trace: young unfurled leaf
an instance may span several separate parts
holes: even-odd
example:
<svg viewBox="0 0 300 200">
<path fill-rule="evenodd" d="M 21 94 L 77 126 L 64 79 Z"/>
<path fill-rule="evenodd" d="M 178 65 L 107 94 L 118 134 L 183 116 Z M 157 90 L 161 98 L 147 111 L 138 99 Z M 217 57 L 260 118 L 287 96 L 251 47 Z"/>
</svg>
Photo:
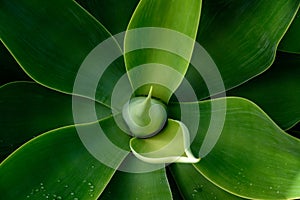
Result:
<svg viewBox="0 0 300 200">
<path fill-rule="evenodd" d="M 146 139 L 141 139 L 135 138 L 131 139 L 130 143 L 130 147 L 136 157 L 146 162 L 153 163 L 169 163 L 173 162 L 192 163 L 197 163 L 200 159 L 193 156 L 191 152 L 189 147 L 190 143 L 189 132 L 186 126 L 181 122 L 174 120 L 169 119 L 166 126 L 160 133 L 153 137 Z"/>
</svg>

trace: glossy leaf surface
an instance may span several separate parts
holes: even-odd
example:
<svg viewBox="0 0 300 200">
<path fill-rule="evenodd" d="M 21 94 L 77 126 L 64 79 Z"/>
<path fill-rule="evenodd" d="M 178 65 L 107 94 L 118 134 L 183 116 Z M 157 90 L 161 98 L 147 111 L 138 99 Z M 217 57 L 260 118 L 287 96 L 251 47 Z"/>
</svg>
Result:
<svg viewBox="0 0 300 200">
<path fill-rule="evenodd" d="M 224 98 L 211 101 L 222 105 L 226 99 L 226 114 L 223 128 L 219 130 L 221 134 L 219 138 L 211 138 L 218 141 L 213 149 L 195 165 L 200 172 L 211 181 L 228 191 L 252 199 L 266 199 L 271 198 L 275 199 L 300 198 L 300 175 L 299 171 L 300 163 L 300 140 L 287 134 L 278 127 L 263 111 L 250 101 L 240 98 Z M 214 126 L 219 123 L 220 117 L 218 120 L 210 119 L 212 113 L 219 115 L 223 115 L 224 110 L 220 109 L 212 110 L 210 100 L 199 103 L 201 117 L 199 127 L 198 134 L 192 144 L 191 148 L 194 154 L 201 153 L 202 146 L 206 146 L 203 140 L 210 126 Z M 188 109 L 192 104 L 183 104 L 192 117 L 193 111 Z M 172 115 L 177 116 L 178 112 L 172 108 Z"/>
<path fill-rule="evenodd" d="M 208 180 L 195 169 L 193 165 L 181 164 L 172 164 L 170 167 L 173 176 L 181 192 L 186 200 L 191 199 L 199 199 L 204 200 L 219 199 L 234 200 L 243 199 L 229 193 L 218 187 L 212 183 Z"/>
<path fill-rule="evenodd" d="M 72 93 L 74 82 L 80 67 L 85 58 L 93 48 L 106 39 L 110 37 L 108 31 L 91 16 L 77 4 L 73 1 L 61 1 L 57 0 L 49 2 L 33 1 L 28 1 L 24 0 L 18 1 L 12 1 L 2 1 L 1 6 L 0 21 L 1 25 L 0 30 L 0 37 L 4 44 L 8 47 L 23 69 L 35 80 L 48 87 L 68 93 Z M 108 88 L 104 89 L 101 86 L 112 85 L 112 83 L 100 85 L 96 94 L 89 94 L 89 90 L 93 84 L 93 80 L 99 81 L 99 71 L 105 70 L 105 66 L 95 63 L 93 64 L 98 66 L 98 73 L 94 69 L 79 75 L 82 81 L 80 86 L 85 86 L 81 91 L 80 95 L 84 95 L 94 99 L 96 97 L 100 102 L 108 103 L 111 92 Z M 119 76 L 118 71 L 124 72 L 124 67 L 121 61 L 115 61 L 112 67 L 115 75 L 110 77 L 110 81 L 115 79 L 112 77 Z M 116 43 L 110 43 L 109 53 L 116 52 L 120 53 L 120 49 Z"/>
<path fill-rule="evenodd" d="M 157 170 L 141 173 L 133 173 L 121 171 L 117 171 L 106 188 L 103 193 L 100 197 L 100 199 L 140 199 L 144 200 L 151 199 L 159 199 L 163 200 L 172 199 L 172 195 L 170 189 L 166 175 L 165 168 L 162 168 Z M 126 166 L 131 166 L 131 170 L 137 172 L 143 169 L 147 168 L 148 163 L 143 163 L 135 159 L 128 159 L 124 161 Z"/>
<path fill-rule="evenodd" d="M 245 82 L 249 79 L 263 72 L 270 66 L 274 59 L 276 47 L 287 29 L 298 9 L 300 1 L 296 0 L 280 0 L 271 2 L 267 0 L 258 0 L 250 1 L 246 0 L 238 1 L 222 1 L 215 0 L 203 2 L 201 18 L 197 38 L 197 42 L 205 48 L 213 59 L 219 70 L 222 77 L 226 89 L 232 88 Z M 201 76 L 190 67 L 187 73 L 187 78 L 192 84 L 198 99 L 203 99 L 209 95 L 206 85 Z M 217 77 L 211 74 L 210 80 L 217 81 Z"/>
<path fill-rule="evenodd" d="M 232 96 L 238 96 L 246 98 L 252 101 L 262 108 L 282 129 L 287 129 L 291 127 L 297 123 L 300 119 L 300 109 L 299 105 L 300 93 L 300 82 L 299 84 L 300 76 L 300 54 L 291 54 L 278 52 L 274 64 L 266 72 L 242 85 L 227 92 L 227 95 Z"/>
<path fill-rule="evenodd" d="M 140 0 L 130 0 L 126 1 L 114 0 L 105 1 L 99 0 L 75 0 L 81 5 L 90 13 L 102 24 L 107 28 L 110 33 L 114 35 L 115 34 L 125 31 L 132 15 L 139 1 Z"/>
<path fill-rule="evenodd" d="M 87 199 L 95 199 L 104 189 L 114 173 L 114 169 L 108 167 L 97 160 L 86 150 L 78 136 L 77 130 L 74 126 L 70 126 L 51 131 L 36 138 L 27 143 L 15 152 L 0 165 L 1 172 L 0 187 L 2 192 L 1 197 L 5 199 L 24 199 L 28 198 L 35 199 L 49 198 L 62 199 L 70 198 Z M 124 155 L 122 156 L 116 154 L 111 156 L 115 163 L 119 163 L 124 159 Z M 81 128 L 86 128 L 88 129 L 98 124 L 91 124 L 87 125 L 81 125 Z"/>
<path fill-rule="evenodd" d="M 60 128 L 60 127 L 74 124 L 72 105 L 72 96 L 60 93 L 50 90 L 32 82 L 13 82 L 0 87 L 0 108 L 1 112 L 0 125 L 0 145 L 1 151 L 0 156 L 1 160 L 14 150 L 25 142 L 40 134 L 53 129 Z M 101 119 L 111 114 L 111 110 L 91 100 L 78 97 L 73 97 L 80 109 L 81 119 L 81 123 L 91 122 L 96 121 L 92 118 L 90 118 L 90 105 L 94 106 L 97 113 L 98 118 Z"/>
<path fill-rule="evenodd" d="M 125 62 L 133 88 L 136 90 L 136 95 L 146 95 L 150 88 L 142 85 L 147 84 L 153 84 L 153 96 L 161 99 L 167 103 L 172 93 L 178 86 L 181 82 L 186 71 L 190 60 L 198 27 L 200 16 L 201 0 L 183 1 L 175 1 L 171 2 L 163 0 L 149 1 L 141 0 L 134 13 L 128 26 L 128 31 L 125 38 L 124 48 L 126 53 L 125 58 Z M 130 70 L 144 64 L 150 64 L 149 70 L 140 70 L 138 78 L 131 74 Z M 172 72 L 163 73 L 162 65 L 173 70 L 179 74 L 178 78 Z M 135 32 L 129 31 L 144 27 L 153 27 L 140 32 Z M 152 63 L 161 64 L 157 66 L 151 66 Z M 150 78 L 155 77 L 155 82 Z M 142 80 L 143 84 L 138 84 Z M 160 81 L 167 84 L 163 85 Z M 181 50 L 184 54 L 180 54 Z"/>
</svg>

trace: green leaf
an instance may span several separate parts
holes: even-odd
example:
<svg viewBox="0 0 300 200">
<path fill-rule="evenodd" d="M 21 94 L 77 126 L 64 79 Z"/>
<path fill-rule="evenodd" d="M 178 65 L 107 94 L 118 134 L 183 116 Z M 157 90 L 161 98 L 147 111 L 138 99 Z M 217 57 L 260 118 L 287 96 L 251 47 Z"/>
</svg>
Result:
<svg viewBox="0 0 300 200">
<path fill-rule="evenodd" d="M 263 72 L 270 66 L 274 59 L 276 47 L 287 29 L 298 9 L 299 5 L 299 0 L 279 0 L 275 1 L 263 0 L 256 0 L 250 1 L 246 0 L 234 1 L 225 1 L 214 0 L 203 2 L 203 6 L 197 39 L 197 42 L 205 48 L 213 59 L 219 70 L 223 80 L 226 89 L 232 88 L 245 82 L 249 79 Z M 210 94 L 206 88 L 206 84 L 203 80 L 200 74 L 190 67 L 186 77 L 191 83 L 199 100 L 215 94 Z M 217 77 L 212 74 L 206 79 L 215 80 Z M 197 54 L 194 58 L 197 59 Z"/>
<path fill-rule="evenodd" d="M 168 119 L 166 126 L 156 135 L 147 139 L 133 138 L 130 141 L 130 147 L 132 151 L 135 156 L 143 161 L 156 164 L 163 163 L 181 162 L 188 163 L 194 163 L 200 161 L 191 154 L 189 147 L 190 138 L 189 137 L 189 133 L 186 127 L 183 123 L 174 120 Z"/>
<path fill-rule="evenodd" d="M 72 93 L 75 79 L 81 65 L 88 54 L 101 42 L 110 37 L 109 32 L 89 14 L 73 1 L 63 1 L 57 0 L 49 2 L 18 0 L 18 1 L 5 0 L 1 2 L 0 25 L 0 37 L 2 42 L 7 46 L 23 69 L 36 81 L 50 88 L 68 93 Z M 80 83 L 82 87 L 80 91 L 75 91 L 77 94 L 97 99 L 109 105 L 111 92 L 110 89 L 114 79 L 125 71 L 123 63 L 119 60 L 113 63 L 111 71 L 113 71 L 117 74 L 106 79 L 106 85 L 101 84 L 97 90 L 97 94 L 90 89 L 94 88 L 93 84 L 97 84 L 101 77 L 98 77 L 105 68 L 98 60 L 89 60 L 90 68 L 79 75 Z M 117 53 L 121 55 L 121 51 L 117 43 L 111 40 L 110 46 L 106 49 L 108 54 Z M 110 86 L 109 88 L 102 88 L 107 85 Z"/>
<path fill-rule="evenodd" d="M 194 166 L 186 164 L 171 164 L 170 167 L 171 172 L 181 192 L 186 200 L 191 199 L 199 199 L 204 200 L 221 199 L 232 200 L 243 199 L 241 198 L 233 195 L 225 191 L 221 188 L 218 187 L 211 182 L 209 181 L 194 168 Z"/>
<path fill-rule="evenodd" d="M 201 161 L 194 165 L 205 177 L 215 184 L 227 191 L 251 199 L 291 199 L 300 197 L 300 174 L 299 170 L 300 166 L 300 140 L 287 134 L 278 127 L 261 109 L 251 102 L 245 99 L 233 97 L 200 102 L 199 105 L 201 115 L 198 133 L 192 144 L 191 148 L 195 155 L 200 154 Z M 191 117 L 196 113 L 188 108 L 197 103 L 190 103 L 188 104 L 181 104 Z M 205 152 L 206 143 L 211 143 L 214 141 L 218 141 L 211 151 Z M 174 116 L 178 116 L 178 105 L 171 108 L 170 114 Z M 219 105 L 216 109 L 212 109 L 213 104 Z M 217 131 L 221 133 L 219 137 L 214 136 L 218 136 Z M 211 128 L 214 132 L 208 132 Z M 225 103 L 225 107 L 220 106 Z M 224 125 L 221 127 L 223 119 Z M 209 138 L 209 140 L 202 139 Z"/>
<path fill-rule="evenodd" d="M 24 199 L 28 198 L 33 199 L 51 198 L 58 199 L 74 198 L 83 199 L 96 199 L 104 189 L 110 180 L 115 170 L 101 163 L 97 160 L 86 150 L 78 136 L 77 130 L 74 126 L 70 126 L 51 131 L 40 136 L 30 141 L 20 148 L 4 161 L 0 166 L 0 178 L 1 197 L 4 199 Z M 123 160 L 126 155 L 119 154 L 107 155 L 117 164 Z M 98 123 L 94 124 L 76 126 L 88 130 L 94 126 L 98 126 Z"/>
<path fill-rule="evenodd" d="M 300 32 L 300 11 L 298 10 L 297 14 L 294 19 L 292 23 L 284 36 L 280 42 L 278 48 L 281 51 L 297 53 L 299 54 L 300 52 L 300 42 L 299 38 Z"/>
<path fill-rule="evenodd" d="M 53 129 L 68 125 L 74 124 L 72 102 L 72 96 L 60 93 L 50 90 L 32 82 L 13 82 L 0 87 L 0 105 L 1 115 L 6 117 L 0 117 L 0 147 L 1 151 L 0 156 L 1 160 L 14 150 L 25 142 L 40 134 Z M 76 101 L 77 107 L 80 111 L 81 116 L 80 123 L 92 122 L 96 119 L 91 118 L 90 111 L 91 113 L 90 107 L 94 107 L 99 120 L 109 115 L 111 111 L 102 105 L 91 100 L 80 97 L 73 97 L 73 101 Z"/>
<path fill-rule="evenodd" d="M 31 80 L 24 72 L 19 66 L 12 56 L 8 51 L 4 45 L 0 42 L 0 86 L 9 82 L 14 81 L 22 81 Z"/>
<path fill-rule="evenodd" d="M 118 0 L 111 0 L 107 1 L 97 0 L 75 0 L 81 5 L 109 30 L 110 34 L 116 34 L 125 31 L 132 15 L 139 1 L 137 0 L 122 1 Z"/>
<path fill-rule="evenodd" d="M 285 130 L 288 129 L 300 121 L 300 108 L 299 104 L 300 94 L 300 54 L 291 54 L 278 52 L 274 64 L 266 72 L 242 85 L 227 92 L 227 95 L 232 96 L 238 96 L 246 98 L 252 101 L 262 108 L 281 128 Z"/>
<path fill-rule="evenodd" d="M 127 167 L 128 165 L 132 166 L 131 170 L 136 171 L 135 173 L 125 172 L 121 171 L 117 171 L 100 197 L 100 199 L 146 199 L 144 200 L 153 199 L 161 199 L 163 200 L 172 199 L 172 195 L 170 189 L 166 175 L 165 168 L 159 169 L 158 170 L 141 173 L 137 173 L 137 171 L 143 170 L 143 169 L 147 168 L 149 164 L 143 163 L 133 158 L 135 157 L 127 157 L 127 159 L 122 163 L 126 163 Z"/>
<path fill-rule="evenodd" d="M 172 94 L 181 82 L 186 71 L 191 57 L 200 17 L 201 0 L 183 1 L 175 1 L 171 2 L 163 0 L 150 1 L 142 0 L 138 5 L 131 19 L 126 33 L 124 46 L 125 52 L 125 61 L 126 67 L 129 72 L 129 77 L 135 91 L 137 88 L 136 95 L 147 95 L 149 88 L 149 84 L 153 84 L 153 96 L 161 99 L 167 103 Z M 137 75 L 130 71 L 145 63 L 148 69 L 137 69 Z M 167 68 L 170 70 L 163 71 Z"/>
<path fill-rule="evenodd" d="M 183 200 L 183 197 L 178 187 L 178 186 L 175 181 L 170 171 L 169 167 L 167 167 L 166 170 L 166 172 L 170 188 L 172 192 L 173 200 Z"/>
</svg>

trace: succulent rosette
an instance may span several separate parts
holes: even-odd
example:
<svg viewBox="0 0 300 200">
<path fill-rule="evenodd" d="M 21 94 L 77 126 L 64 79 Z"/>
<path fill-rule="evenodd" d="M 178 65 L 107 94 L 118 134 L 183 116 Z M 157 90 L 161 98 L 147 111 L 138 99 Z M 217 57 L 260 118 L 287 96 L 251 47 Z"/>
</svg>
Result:
<svg viewBox="0 0 300 200">
<path fill-rule="evenodd" d="M 300 54 L 300 36 L 299 0 L 208 1 L 194 0 L 107 0 L 49 1 L 1 0 L 0 9 L 1 68 L 0 107 L 1 114 L 0 123 L 0 183 L 1 199 L 87 199 L 295 199 L 300 198 L 300 129 L 298 123 L 300 119 Z"/>
</svg>

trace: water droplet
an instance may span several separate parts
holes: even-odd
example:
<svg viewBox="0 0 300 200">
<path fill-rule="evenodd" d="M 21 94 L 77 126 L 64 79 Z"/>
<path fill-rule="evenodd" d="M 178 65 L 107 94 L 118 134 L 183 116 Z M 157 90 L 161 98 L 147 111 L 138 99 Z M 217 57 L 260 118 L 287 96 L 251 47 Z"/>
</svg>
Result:
<svg viewBox="0 0 300 200">
<path fill-rule="evenodd" d="M 83 183 L 88 182 L 85 180 L 83 180 Z"/>
<path fill-rule="evenodd" d="M 50 196 L 46 196 L 47 200 L 49 197 Z"/>
<path fill-rule="evenodd" d="M 90 194 L 91 197 L 95 196 L 93 195 L 95 194 Z"/>
<path fill-rule="evenodd" d="M 94 168 L 96 166 L 92 165 L 91 168 Z"/>
<path fill-rule="evenodd" d="M 95 190 L 91 189 L 88 191 L 92 192 Z"/>
<path fill-rule="evenodd" d="M 195 189 L 192 190 L 197 193 L 198 191 Z"/>
<path fill-rule="evenodd" d="M 25 197 L 29 198 L 31 196 L 28 195 Z"/>
<path fill-rule="evenodd" d="M 74 200 L 78 200 L 79 199 L 75 197 Z"/>
<path fill-rule="evenodd" d="M 237 173 L 240 175 L 243 173 L 239 172 Z"/>
<path fill-rule="evenodd" d="M 90 188 L 94 188 L 93 184 L 92 186 L 91 184 Z"/>
<path fill-rule="evenodd" d="M 53 197 L 56 197 L 58 195 L 54 194 L 53 193 Z"/>
<path fill-rule="evenodd" d="M 37 192 L 40 190 L 38 189 L 34 190 Z"/>
<path fill-rule="evenodd" d="M 271 187 L 273 186 L 268 187 L 270 188 L 270 190 L 274 189 Z"/>
<path fill-rule="evenodd" d="M 254 184 L 250 183 L 250 187 L 251 186 Z"/>
<path fill-rule="evenodd" d="M 43 183 L 40 183 L 41 186 L 43 186 Z"/>
<path fill-rule="evenodd" d="M 88 184 L 88 185 L 92 185 L 90 181 Z"/>
<path fill-rule="evenodd" d="M 69 194 L 73 196 L 75 194 L 72 192 Z"/>
<path fill-rule="evenodd" d="M 59 180 L 58 178 L 57 182 L 61 182 L 60 178 Z"/>
<path fill-rule="evenodd" d="M 66 188 L 68 188 L 68 185 L 63 186 Z"/>
<path fill-rule="evenodd" d="M 62 199 L 62 197 L 61 196 L 57 196 L 57 199 Z"/>
<path fill-rule="evenodd" d="M 44 188 L 45 187 L 41 186 L 41 190 L 44 190 Z"/>
<path fill-rule="evenodd" d="M 281 191 L 276 191 L 277 194 L 281 193 L 279 192 Z"/>
</svg>

